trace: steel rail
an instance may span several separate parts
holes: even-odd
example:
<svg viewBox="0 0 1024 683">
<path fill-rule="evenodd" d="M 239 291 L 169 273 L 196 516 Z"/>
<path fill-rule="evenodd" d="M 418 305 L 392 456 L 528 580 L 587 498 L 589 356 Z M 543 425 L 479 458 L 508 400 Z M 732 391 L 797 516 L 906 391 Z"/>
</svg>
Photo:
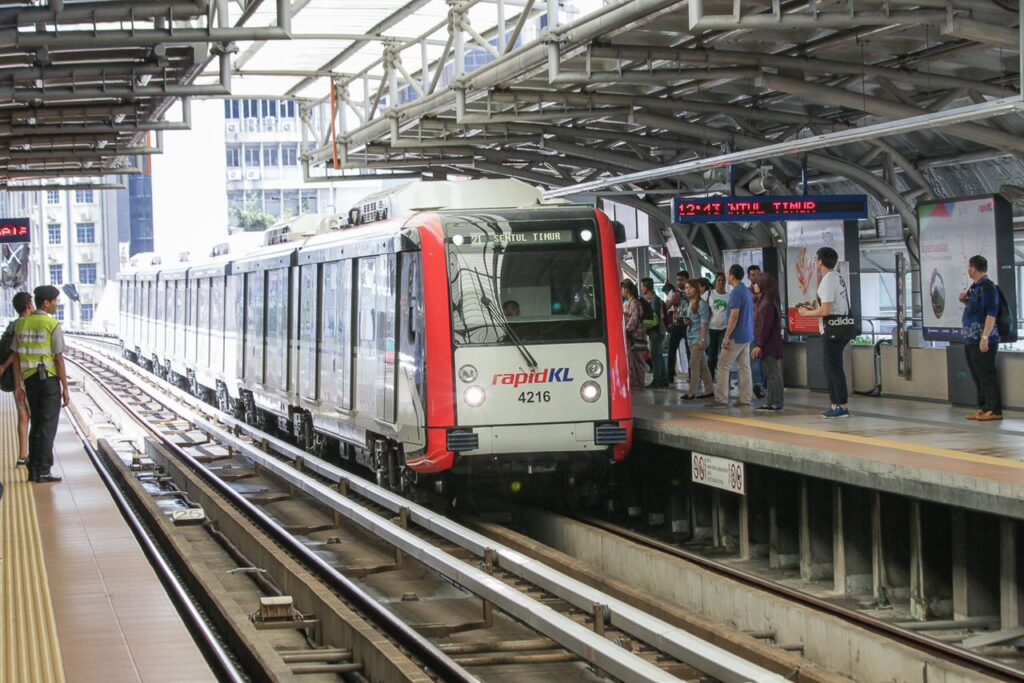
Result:
<svg viewBox="0 0 1024 683">
<path fill-rule="evenodd" d="M 69 411 L 71 425 L 79 437 L 88 456 L 120 512 L 178 612 L 199 648 L 219 679 L 233 683 L 243 683 L 249 679 L 241 672 L 229 653 L 225 650 L 217 635 L 200 612 L 163 554 L 151 537 L 144 523 L 121 491 L 78 421 Z"/>
<path fill-rule="evenodd" d="M 90 369 L 73 357 L 67 358 L 95 380 L 113 402 L 128 414 L 165 449 L 176 457 L 205 482 L 247 515 L 262 530 L 296 557 L 300 559 L 331 588 L 365 614 L 374 624 L 404 647 L 446 682 L 479 683 L 477 679 L 407 624 L 400 620 L 364 591 L 288 532 L 276 521 L 249 501 L 226 482 L 214 475 L 188 452 L 150 424 L 138 418 L 133 409 Z M 166 397 L 154 397 L 144 386 L 127 379 L 158 402 L 166 401 Z"/>
<path fill-rule="evenodd" d="M 1024 682 L 1024 671 L 1010 667 L 967 650 L 944 643 L 912 631 L 830 603 L 825 600 L 736 568 L 725 565 L 687 550 L 611 523 L 584 516 L 565 515 L 570 519 L 607 532 L 651 549 L 660 551 L 716 574 L 856 625 L 947 661 L 976 670 L 1004 681 Z M 921 622 L 926 629 L 927 622 Z"/>
<path fill-rule="evenodd" d="M 333 482 L 347 481 L 349 490 L 394 513 L 407 510 L 410 522 L 481 557 L 493 551 L 501 568 L 588 612 L 596 605 L 604 606 L 609 624 L 726 683 L 781 683 L 784 678 L 581 582 L 568 575 L 545 566 L 514 550 L 376 485 L 354 476 L 323 460 L 237 420 L 175 388 L 168 388 L 163 396 L 140 384 L 135 384 L 158 401 L 166 401 L 166 393 L 178 397 L 194 409 L 192 416 L 181 415 L 202 432 L 219 439 L 231 438 L 230 434 L 200 415 L 197 406 L 223 424 L 272 446 L 281 456 L 293 461 L 301 460 L 303 468 Z M 489 575 L 459 562 L 455 564 L 422 545 L 422 541 L 393 524 L 383 524 L 377 515 L 365 516 L 351 500 L 255 447 L 242 443 L 237 447 L 246 457 L 379 536 L 384 537 L 407 553 L 467 586 L 479 595 L 487 593 L 496 605 L 553 638 L 564 640 L 565 635 L 576 638 L 575 647 L 590 645 L 590 649 L 576 651 L 613 675 L 630 674 L 624 680 L 660 680 L 656 678 L 637 678 L 643 673 L 655 675 L 641 665 L 649 665 L 645 660 L 629 661 L 625 670 L 620 653 L 612 651 L 603 657 L 598 652 L 610 642 L 587 629 L 577 630 L 575 622 L 562 623 L 563 634 L 549 629 L 559 623 L 535 608 L 524 613 Z M 537 621 L 546 618 L 547 625 Z"/>
</svg>

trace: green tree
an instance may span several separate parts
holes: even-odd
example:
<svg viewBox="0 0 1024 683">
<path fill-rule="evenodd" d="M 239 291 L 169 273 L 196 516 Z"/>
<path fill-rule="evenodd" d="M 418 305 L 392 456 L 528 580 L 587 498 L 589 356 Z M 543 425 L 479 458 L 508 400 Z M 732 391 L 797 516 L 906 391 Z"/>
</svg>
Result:
<svg viewBox="0 0 1024 683">
<path fill-rule="evenodd" d="M 276 223 L 279 219 L 272 214 L 265 211 L 253 198 L 249 198 L 243 207 L 234 206 L 233 211 L 236 225 L 246 231 L 262 231 Z"/>
</svg>

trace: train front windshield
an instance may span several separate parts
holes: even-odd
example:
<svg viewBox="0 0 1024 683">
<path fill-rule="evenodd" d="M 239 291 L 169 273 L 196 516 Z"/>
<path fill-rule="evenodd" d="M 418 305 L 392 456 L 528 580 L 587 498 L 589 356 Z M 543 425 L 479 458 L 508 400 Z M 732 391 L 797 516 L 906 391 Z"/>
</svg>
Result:
<svg viewBox="0 0 1024 683">
<path fill-rule="evenodd" d="M 573 342 L 601 340 L 604 329 L 597 225 L 587 220 L 510 222 L 482 215 L 478 221 L 463 220 L 446 226 L 448 247 L 448 271 L 452 305 L 454 342 L 458 346 Z"/>
</svg>

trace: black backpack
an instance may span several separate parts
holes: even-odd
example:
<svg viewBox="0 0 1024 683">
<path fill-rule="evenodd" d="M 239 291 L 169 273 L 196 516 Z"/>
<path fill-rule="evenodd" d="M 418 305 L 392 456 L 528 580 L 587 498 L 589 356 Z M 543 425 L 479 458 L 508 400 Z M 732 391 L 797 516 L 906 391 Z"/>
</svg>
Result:
<svg viewBox="0 0 1024 683">
<path fill-rule="evenodd" d="M 12 321 L 0 337 L 0 364 L 5 363 L 9 358 L 12 352 L 14 343 L 14 327 L 17 321 Z M 0 376 L 0 391 L 9 392 L 13 392 L 15 388 L 14 368 L 12 363 Z"/>
<path fill-rule="evenodd" d="M 642 321 L 645 329 L 651 329 L 657 327 L 659 319 L 657 314 L 650 302 L 649 302 L 641 295 L 638 299 L 642 308 Z"/>
<path fill-rule="evenodd" d="M 988 279 L 990 285 L 995 287 L 998 297 L 998 313 L 996 319 L 996 328 L 999 334 L 1000 341 L 1009 343 L 1016 342 L 1018 338 L 1017 323 L 1015 313 L 1010 307 L 1007 300 L 999 286 Z"/>
</svg>

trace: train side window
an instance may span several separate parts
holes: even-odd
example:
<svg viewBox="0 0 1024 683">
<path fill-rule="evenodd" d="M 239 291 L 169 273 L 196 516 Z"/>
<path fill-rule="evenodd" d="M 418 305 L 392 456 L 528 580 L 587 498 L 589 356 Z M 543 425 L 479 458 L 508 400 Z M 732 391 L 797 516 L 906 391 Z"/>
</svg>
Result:
<svg viewBox="0 0 1024 683">
<path fill-rule="evenodd" d="M 188 295 L 187 298 L 187 316 L 188 324 L 187 329 L 188 335 L 185 348 L 187 358 L 194 363 L 198 360 L 197 348 L 198 334 L 198 297 L 199 289 L 198 282 L 193 279 L 187 279 L 186 283 Z"/>
<path fill-rule="evenodd" d="M 264 310 L 265 288 L 265 271 L 246 273 L 246 315 L 245 334 L 243 346 L 245 355 L 244 370 L 244 378 L 248 381 L 262 384 L 264 376 Z"/>
<path fill-rule="evenodd" d="M 200 368 L 205 368 L 209 366 L 210 318 L 210 278 L 204 278 L 198 281 L 197 310 L 197 363 Z"/>
<path fill-rule="evenodd" d="M 285 381 L 287 358 L 288 303 L 289 299 L 287 267 L 267 271 L 266 326 L 265 373 L 267 385 L 272 389 L 287 390 Z"/>
<path fill-rule="evenodd" d="M 338 403 L 338 383 L 336 373 L 340 364 L 338 305 L 340 278 L 340 262 L 323 263 L 321 318 L 319 337 L 320 338 L 319 389 L 318 397 L 321 402 L 332 404 Z"/>
<path fill-rule="evenodd" d="M 183 358 L 185 349 L 186 299 L 186 282 L 183 278 L 175 282 L 175 319 L 176 323 L 175 332 L 175 344 L 174 349 L 175 353 L 179 358 Z"/>
<path fill-rule="evenodd" d="M 303 265 L 300 272 L 299 311 L 299 343 L 300 347 L 299 364 L 299 390 L 302 397 L 311 400 L 315 400 L 317 388 L 317 320 L 318 298 L 317 278 L 318 264 Z"/>
</svg>

